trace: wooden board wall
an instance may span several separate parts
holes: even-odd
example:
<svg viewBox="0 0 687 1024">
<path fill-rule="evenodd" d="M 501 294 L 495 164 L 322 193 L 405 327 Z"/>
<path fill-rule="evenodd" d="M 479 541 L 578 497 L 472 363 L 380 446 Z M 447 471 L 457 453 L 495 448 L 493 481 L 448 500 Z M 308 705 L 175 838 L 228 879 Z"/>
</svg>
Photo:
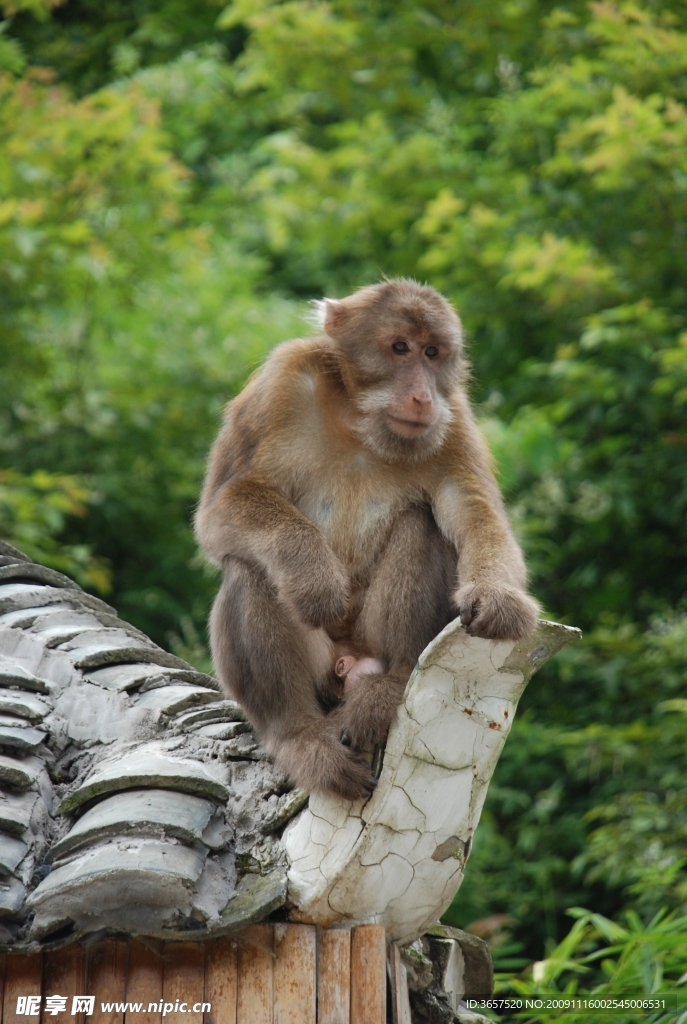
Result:
<svg viewBox="0 0 687 1024">
<path fill-rule="evenodd" d="M 0 1024 L 386 1024 L 386 946 L 383 926 L 367 925 L 348 930 L 320 930 L 308 925 L 278 923 L 253 926 L 229 937 L 203 942 L 163 943 L 148 939 L 104 940 L 31 955 L 0 954 Z M 42 996 L 40 1015 L 17 1015 L 18 997 Z M 71 1013 L 73 996 L 94 995 L 94 1014 Z M 45 998 L 57 995 L 67 998 L 66 1009 L 53 1015 L 46 1010 Z M 141 1009 L 130 1009 L 137 1002 Z"/>
</svg>

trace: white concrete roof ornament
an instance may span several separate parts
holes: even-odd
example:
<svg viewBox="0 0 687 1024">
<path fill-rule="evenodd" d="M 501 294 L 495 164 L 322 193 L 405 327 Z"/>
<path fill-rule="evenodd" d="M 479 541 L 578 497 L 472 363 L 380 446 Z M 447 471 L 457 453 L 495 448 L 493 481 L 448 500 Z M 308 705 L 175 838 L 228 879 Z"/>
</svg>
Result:
<svg viewBox="0 0 687 1024">
<path fill-rule="evenodd" d="M 14 950 L 67 942 L 94 932 L 112 931 L 172 938 L 203 938 L 267 919 L 272 913 L 318 924 L 377 922 L 385 925 L 389 939 L 407 942 L 422 934 L 445 910 L 459 885 L 489 783 L 526 682 L 536 669 L 580 631 L 544 621 L 533 639 L 522 643 L 487 641 L 468 637 L 456 620 L 422 653 L 383 752 L 376 752 L 377 788 L 369 801 L 352 802 L 294 790 L 260 749 L 238 705 L 220 694 L 218 682 L 164 651 L 65 576 L 34 563 L 10 545 L 0 542 L 0 947 Z"/>
<path fill-rule="evenodd" d="M 284 843 L 290 865 L 288 874 L 290 893 L 302 919 L 326 925 L 342 919 L 383 923 L 391 940 L 408 943 L 424 932 L 444 913 L 459 887 L 488 788 L 524 688 L 535 671 L 580 632 L 567 626 L 541 621 L 534 638 L 520 643 L 490 641 L 469 637 L 456 619 L 424 650 L 408 683 L 404 700 L 387 741 L 377 787 L 370 801 L 354 803 L 329 796 L 312 795 L 307 808 L 286 828 Z"/>
</svg>

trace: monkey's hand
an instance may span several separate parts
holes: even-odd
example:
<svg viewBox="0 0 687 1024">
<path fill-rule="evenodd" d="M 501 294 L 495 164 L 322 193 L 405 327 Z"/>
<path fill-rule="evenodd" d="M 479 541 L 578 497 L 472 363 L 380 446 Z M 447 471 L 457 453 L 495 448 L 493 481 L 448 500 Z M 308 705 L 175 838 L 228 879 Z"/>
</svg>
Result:
<svg viewBox="0 0 687 1024">
<path fill-rule="evenodd" d="M 305 558 L 301 569 L 290 578 L 287 589 L 302 621 L 317 628 L 331 627 L 345 619 L 348 609 L 350 582 L 348 574 L 342 563 L 330 549 L 319 550 L 316 557 L 309 559 Z"/>
<path fill-rule="evenodd" d="M 539 610 L 536 601 L 522 590 L 508 584 L 472 583 L 461 586 L 452 598 L 459 611 L 461 621 L 469 635 L 494 640 L 521 640 L 531 635 L 535 629 Z"/>
</svg>

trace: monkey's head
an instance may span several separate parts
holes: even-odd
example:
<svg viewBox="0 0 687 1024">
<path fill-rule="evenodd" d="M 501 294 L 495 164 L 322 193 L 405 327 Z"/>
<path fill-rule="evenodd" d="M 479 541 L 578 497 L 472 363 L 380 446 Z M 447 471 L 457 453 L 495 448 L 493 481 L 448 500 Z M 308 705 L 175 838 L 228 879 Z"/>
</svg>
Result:
<svg viewBox="0 0 687 1024">
<path fill-rule="evenodd" d="M 460 320 L 448 302 L 436 290 L 407 279 L 397 279 L 361 289 L 344 300 L 326 299 L 316 305 L 321 326 L 331 340 L 342 382 L 357 411 L 356 432 L 365 445 L 386 462 L 414 462 L 427 458 L 441 447 L 452 418 L 450 397 L 460 384 L 463 340 Z"/>
</svg>

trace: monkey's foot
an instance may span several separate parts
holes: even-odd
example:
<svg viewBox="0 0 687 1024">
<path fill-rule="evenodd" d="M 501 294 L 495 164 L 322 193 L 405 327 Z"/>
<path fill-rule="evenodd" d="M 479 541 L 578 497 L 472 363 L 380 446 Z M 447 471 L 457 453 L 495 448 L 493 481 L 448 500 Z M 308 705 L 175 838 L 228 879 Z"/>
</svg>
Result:
<svg viewBox="0 0 687 1024">
<path fill-rule="evenodd" d="M 342 724 L 342 738 L 353 747 L 362 748 L 368 745 L 381 743 L 385 738 L 398 707 L 402 702 L 406 684 L 406 677 L 385 673 L 365 676 L 360 682 L 347 696 L 337 715 Z"/>
<path fill-rule="evenodd" d="M 339 709 L 297 735 L 284 741 L 274 748 L 275 760 L 288 774 L 298 787 L 311 792 L 332 793 L 351 800 L 369 798 L 377 782 L 369 764 L 349 747 L 345 746 L 340 739 L 342 728 Z"/>
</svg>

